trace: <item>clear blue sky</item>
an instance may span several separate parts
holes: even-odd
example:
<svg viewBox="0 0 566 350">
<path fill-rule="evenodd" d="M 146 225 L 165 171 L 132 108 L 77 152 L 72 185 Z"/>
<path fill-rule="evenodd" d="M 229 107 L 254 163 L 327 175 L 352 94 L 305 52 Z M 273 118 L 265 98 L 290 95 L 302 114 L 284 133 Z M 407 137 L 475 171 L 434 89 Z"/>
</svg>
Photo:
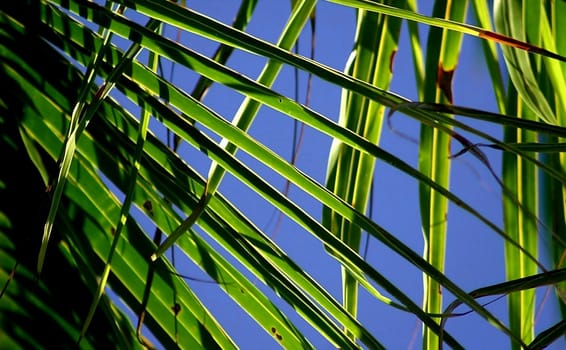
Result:
<svg viewBox="0 0 566 350">
<path fill-rule="evenodd" d="M 457 208 L 452 207 L 448 219 L 449 230 L 447 264 L 447 275 L 468 291 L 504 280 L 503 242 L 496 234 Z M 373 217 L 378 223 L 420 253 L 423 244 L 419 221 L 417 182 L 395 169 L 378 162 L 376 170 L 376 187 Z M 317 9 L 316 59 L 341 71 L 352 48 L 355 25 L 354 10 L 321 1 Z M 327 256 L 320 242 L 286 219 L 274 239 L 295 260 L 340 300 L 340 266 Z M 237 305 L 214 285 L 189 280 L 190 284 L 242 349 L 277 349 L 278 345 L 239 309 Z M 420 348 L 420 326 L 414 316 L 387 307 L 361 291 L 359 319 L 383 344 L 392 349 L 410 349 L 412 335 L 416 336 L 412 349 Z M 498 186 L 487 170 L 473 158 L 464 155 L 453 162 L 452 183 L 454 191 L 497 223 L 501 223 L 500 193 Z M 466 37 L 462 51 L 462 59 L 455 75 L 454 88 L 455 103 L 495 111 L 488 74 L 482 59 L 478 39 Z M 418 271 L 379 243 L 371 241 L 367 259 L 382 273 L 396 283 L 420 304 L 423 278 Z M 467 347 L 478 349 L 500 349 L 509 347 L 507 337 L 474 314 L 450 320 L 447 329 Z M 294 125 L 290 119 L 267 108 L 262 108 L 251 129 L 251 135 L 289 160 Z M 274 211 L 272 207 L 228 174 L 220 190 L 259 226 L 272 232 Z M 275 42 L 290 12 L 290 1 L 261 0 L 247 31 L 271 42 Z M 297 166 L 323 184 L 331 139 L 308 127 Z M 405 26 L 394 65 L 394 76 L 390 90 L 411 99 L 416 96 L 410 53 Z M 340 95 L 339 89 L 315 78 L 313 83 L 312 108 L 336 121 L 338 115 Z M 228 119 L 232 117 L 242 100 L 242 96 L 215 84 L 205 99 L 205 103 Z M 416 166 L 418 145 L 397 135 L 385 126 L 381 143 L 382 147 Z M 229 24 L 240 2 L 218 0 L 188 1 L 189 6 Z M 255 79 L 265 60 L 243 52 L 236 52 L 228 64 Z M 318 349 L 332 349 L 331 345 L 323 339 L 282 301 L 276 301 L 300 327 Z M 273 88 L 289 96 L 294 96 L 293 68 L 285 67 Z M 206 176 L 209 163 L 204 156 L 184 145 L 180 153 Z M 395 128 L 409 135 L 418 136 L 419 125 L 407 116 L 396 114 L 393 121 Z M 240 152 L 239 157 L 269 179 L 279 188 L 283 188 L 285 180 Z M 308 211 L 320 217 L 321 207 L 294 187 L 289 195 Z M 180 39 L 184 44 L 210 54 L 217 46 L 197 37 L 185 35 Z M 540 322 L 542 327 L 556 322 L 555 302 L 551 297 Z M 175 73 L 174 81 L 190 92 L 196 80 L 195 75 Z M 506 321 L 506 300 L 502 299 L 489 306 L 490 311 Z M 193 277 L 206 278 L 204 274 L 189 262 L 180 262 L 182 272 Z M 300 50 L 303 55 L 309 56 L 310 33 L 308 25 L 300 40 Z M 495 169 L 499 169 L 500 155 L 495 151 L 486 151 Z M 300 74 L 301 102 L 305 101 L 306 74 Z M 500 129 L 484 125 L 493 135 L 500 135 Z M 429 14 L 431 9 L 421 8 L 420 13 Z M 431 6 L 425 0 L 420 6 Z M 424 31 L 420 38 L 426 38 Z"/>
</svg>

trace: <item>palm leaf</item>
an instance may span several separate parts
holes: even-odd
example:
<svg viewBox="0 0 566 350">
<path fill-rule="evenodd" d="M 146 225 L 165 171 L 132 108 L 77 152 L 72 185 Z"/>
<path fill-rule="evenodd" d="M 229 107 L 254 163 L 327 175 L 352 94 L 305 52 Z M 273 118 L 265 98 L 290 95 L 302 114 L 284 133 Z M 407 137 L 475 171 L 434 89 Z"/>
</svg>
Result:
<svg viewBox="0 0 566 350">
<path fill-rule="evenodd" d="M 444 228 L 439 228 L 434 256 L 421 257 L 414 244 L 397 238 L 395 228 L 385 229 L 365 213 L 376 160 L 426 190 L 422 202 L 439 203 L 422 210 L 425 226 L 441 217 L 450 202 L 502 238 L 520 257 L 531 273 L 539 269 L 549 276 L 553 273 L 510 227 L 503 228 L 480 209 L 469 204 L 448 187 L 447 145 L 453 138 L 463 145 L 459 156 L 472 155 L 497 178 L 496 169 L 480 148 L 490 147 L 537 170 L 560 192 L 566 180 L 559 166 L 565 128 L 515 117 L 512 109 L 501 109 L 500 114 L 437 102 L 438 67 L 450 72 L 456 67 L 462 33 L 486 38 L 486 54 L 500 100 L 509 100 L 501 91 L 494 42 L 512 46 L 514 50 L 530 50 L 533 67 L 546 67 L 534 75 L 552 74 L 552 87 L 558 87 L 562 42 L 549 43 L 556 27 L 540 23 L 541 41 L 504 35 L 464 23 L 466 3 L 454 4 L 442 19 L 418 15 L 414 1 L 381 3 L 358 0 L 334 1 L 357 9 L 360 25 L 352 65 L 344 73 L 290 51 L 313 12 L 317 1 L 295 1 L 275 43 L 244 31 L 256 2 L 243 0 L 233 27 L 174 1 L 116 1 L 124 11 L 82 0 L 44 0 L 0 6 L 0 75 L 7 89 L 0 94 L 3 154 L 23 162 L 31 187 L 20 192 L 12 168 L 0 172 L 3 195 L 0 201 L 2 308 L 3 339 L 11 346 L 50 347 L 52 338 L 32 335 L 39 323 L 70 348 L 82 337 L 81 347 L 152 348 L 148 335 L 165 348 L 237 348 L 242 335 L 230 329 L 202 285 L 233 303 L 282 348 L 318 348 L 320 340 L 339 348 L 386 348 L 386 343 L 358 313 L 358 289 L 389 312 L 401 312 L 421 321 L 426 329 L 425 347 L 449 346 L 463 349 L 461 339 L 439 325 L 439 320 L 453 315 L 442 312 L 442 300 L 438 298 L 435 306 L 420 307 L 413 291 L 394 282 L 382 267 L 359 255 L 362 231 L 430 281 L 429 293 L 440 287 L 519 345 L 545 345 L 557 340 L 563 324 L 559 322 L 536 336 L 524 337 L 501 320 L 462 287 L 459 279 L 443 274 Z M 263 107 L 279 112 L 287 121 L 304 123 L 333 143 L 326 184 L 286 160 L 253 134 L 253 122 Z M 315 238 L 323 257 L 344 270 L 344 304 L 317 274 L 312 274 L 283 243 L 275 243 L 261 228 L 254 215 L 244 211 L 229 186 L 234 183 L 260 198 L 260 204 L 281 211 L 305 239 Z M 435 138 L 433 149 L 443 149 L 425 165 L 418 168 L 377 144 L 386 107 L 411 117 Z M 344 105 L 339 122 L 271 87 L 287 67 L 300 70 L 343 92 Z M 418 93 L 427 103 L 416 103 L 388 90 L 403 23 L 408 21 Z M 32 232 L 41 232 L 42 217 L 31 225 L 22 207 L 10 204 L 29 190 L 30 196 L 44 197 L 46 215 L 50 195 L 54 203 L 46 227 L 53 227 L 42 243 Z M 243 99 L 234 117 L 213 107 L 204 96 L 211 84 Z M 262 168 L 267 168 L 308 195 L 319 207 L 314 210 L 278 189 Z M 231 52 L 261 58 L 264 72 L 254 79 L 228 63 Z M 547 141 L 512 139 L 501 141 L 469 120 L 505 126 L 510 134 L 541 133 Z M 198 46 L 172 38 L 167 29 L 203 38 L 214 46 L 212 58 L 207 58 Z M 423 67 L 419 27 L 416 23 L 434 26 L 426 46 L 428 65 Z M 204 166 L 181 153 L 166 139 L 170 134 L 206 162 Z M 80 291 L 86 298 L 61 307 L 60 292 L 65 288 Z M 57 161 L 63 153 L 65 166 L 55 189 L 44 195 L 44 188 L 58 175 Z M 474 1 L 476 12 L 484 25 L 491 20 L 485 2 Z M 173 76 L 186 74 L 199 79 L 192 90 Z M 204 273 L 204 278 L 188 277 L 178 261 Z M 535 209 L 520 204 L 527 217 L 540 222 Z M 551 108 L 556 108 L 547 85 L 539 85 Z M 511 287 L 487 286 L 488 293 L 509 292 Z M 555 225 L 552 237 L 559 248 L 564 242 Z M 450 80 L 440 80 L 442 93 L 448 96 Z M 562 279 L 549 279 L 534 286 L 564 283 Z M 175 67 L 175 74 L 165 79 L 164 66 Z M 25 310 L 39 314 L 38 322 L 30 322 Z M 158 34 L 153 24 L 163 23 L 167 30 Z M 36 266 L 42 271 L 41 279 L 34 281 Z M 563 118 L 562 110 L 555 109 L 556 120 Z M 552 161 L 539 158 L 538 153 L 546 153 Z M 451 113 L 466 116 L 463 120 L 451 117 Z M 8 328 L 8 315 L 17 320 Z M 58 273 L 70 277 L 64 284 Z M 36 247 L 42 250 L 38 263 Z M 508 203 L 518 204 L 511 195 Z"/>
</svg>

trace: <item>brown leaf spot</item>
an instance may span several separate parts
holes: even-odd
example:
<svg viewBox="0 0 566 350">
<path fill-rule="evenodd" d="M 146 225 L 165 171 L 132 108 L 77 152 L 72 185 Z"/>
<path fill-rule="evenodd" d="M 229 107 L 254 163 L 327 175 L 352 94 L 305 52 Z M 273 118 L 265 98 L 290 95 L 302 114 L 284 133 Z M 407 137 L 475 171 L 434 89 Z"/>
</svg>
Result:
<svg viewBox="0 0 566 350">
<path fill-rule="evenodd" d="M 443 93 L 451 105 L 453 102 L 452 85 L 452 81 L 454 74 L 454 70 L 444 70 L 441 63 L 438 69 L 437 78 L 437 84 L 439 88 Z"/>
<path fill-rule="evenodd" d="M 391 53 L 390 57 L 389 68 L 391 73 L 393 73 L 393 65 L 395 57 L 396 56 L 397 50 L 395 50 Z"/>
<path fill-rule="evenodd" d="M 277 334 L 277 329 L 275 327 L 271 327 L 271 331 L 273 334 L 277 339 L 277 340 L 281 341 L 283 338 L 278 332 Z"/>
<path fill-rule="evenodd" d="M 481 31 L 477 34 L 479 38 L 483 38 L 504 44 L 510 46 L 522 49 L 528 51 L 533 50 L 535 47 L 519 40 L 497 33 L 488 31 Z"/>
<path fill-rule="evenodd" d="M 147 200 L 143 203 L 143 208 L 151 215 L 153 215 L 153 207 L 151 201 Z"/>
<path fill-rule="evenodd" d="M 180 304 L 176 303 L 171 307 L 171 308 L 175 316 L 177 316 L 181 310 L 181 308 Z"/>
</svg>

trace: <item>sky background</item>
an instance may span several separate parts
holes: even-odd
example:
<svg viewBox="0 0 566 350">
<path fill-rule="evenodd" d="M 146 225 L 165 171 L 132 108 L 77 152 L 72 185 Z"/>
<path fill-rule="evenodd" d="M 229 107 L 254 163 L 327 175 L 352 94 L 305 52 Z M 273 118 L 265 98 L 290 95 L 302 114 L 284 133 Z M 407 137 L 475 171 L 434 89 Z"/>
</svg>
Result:
<svg viewBox="0 0 566 350">
<path fill-rule="evenodd" d="M 467 291 L 504 281 L 503 240 L 460 208 L 451 206 L 448 219 L 448 243 L 445 273 Z M 417 252 L 421 252 L 423 244 L 420 224 L 416 181 L 392 167 L 378 161 L 376 169 L 373 219 Z M 285 219 L 274 239 L 295 261 L 340 300 L 341 293 L 339 264 L 327 256 L 321 244 L 292 221 Z M 342 71 L 352 48 L 355 26 L 355 10 L 320 0 L 317 7 L 316 60 Z M 388 307 L 361 290 L 359 316 L 362 323 L 387 347 L 393 349 L 420 349 L 420 325 L 414 316 Z M 241 309 L 214 284 L 187 281 L 242 349 L 277 349 L 278 345 L 269 334 L 260 329 Z M 496 223 L 501 224 L 500 191 L 496 182 L 485 167 L 467 154 L 453 161 L 451 177 L 453 191 Z M 488 73 L 483 60 L 479 39 L 465 36 L 460 61 L 454 77 L 454 104 L 496 111 Z M 373 239 L 369 245 L 367 259 L 377 269 L 420 304 L 422 289 L 422 277 L 418 270 Z M 263 106 L 250 130 L 251 135 L 285 158 L 290 160 L 293 135 L 293 120 Z M 497 349 L 508 348 L 508 338 L 474 314 L 449 320 L 447 328 L 466 348 Z M 227 174 L 220 188 L 221 192 L 266 232 L 272 232 L 277 215 L 271 206 L 232 176 Z M 275 44 L 290 12 L 290 1 L 260 0 L 247 32 Z M 297 166 L 318 181 L 324 183 L 327 160 L 331 139 L 307 126 Z M 416 99 L 416 88 L 406 28 L 404 24 L 393 68 L 394 75 L 390 90 L 409 99 Z M 334 120 L 338 120 L 340 89 L 314 77 L 310 107 Z M 241 95 L 220 85 L 213 85 L 203 102 L 228 119 L 232 118 L 243 99 Z M 418 145 L 384 126 L 380 146 L 416 167 Z M 239 1 L 209 0 L 205 1 L 188 1 L 189 7 L 229 24 L 237 11 Z M 251 77 L 256 79 L 266 60 L 237 50 L 227 64 Z M 275 297 L 275 302 L 299 327 L 317 349 L 332 349 L 332 345 L 322 338 L 287 305 Z M 179 151 L 189 164 L 206 176 L 210 162 L 205 156 L 184 143 Z M 238 157 L 280 189 L 284 188 L 285 180 L 241 151 Z M 290 67 L 284 67 L 273 88 L 286 96 L 294 97 L 294 70 Z M 218 45 L 185 32 L 180 39 L 181 43 L 210 56 Z M 419 133 L 419 123 L 398 112 L 392 119 L 394 129 L 417 138 Z M 290 197 L 318 219 L 321 215 L 320 204 L 296 188 L 291 188 Z M 554 298 L 548 298 L 537 327 L 540 331 L 559 319 Z M 173 81 L 190 93 L 197 79 L 195 74 L 176 67 L 173 73 Z M 208 278 L 197 267 L 178 253 L 174 254 L 180 272 L 195 278 Z M 500 299 L 487 308 L 506 323 L 507 318 L 506 299 Z M 309 57 L 311 34 L 308 25 L 299 41 L 300 53 Z M 496 171 L 500 168 L 500 153 L 484 149 Z M 307 74 L 300 73 L 300 102 L 304 102 Z M 493 135 L 501 136 L 501 129 L 485 124 L 474 123 Z M 432 1 L 419 1 L 419 13 L 430 14 Z M 269 296 L 274 294 L 254 278 L 250 276 Z M 164 64 L 164 76 L 169 77 L 171 67 Z M 426 40 L 426 27 L 421 27 L 421 40 Z M 167 35 L 176 36 L 176 30 L 167 27 Z M 445 294 L 445 306 L 453 300 L 451 295 Z M 474 22 L 470 8 L 468 23 Z M 538 304 L 546 290 L 540 290 Z M 454 145 L 452 152 L 460 150 Z"/>
</svg>

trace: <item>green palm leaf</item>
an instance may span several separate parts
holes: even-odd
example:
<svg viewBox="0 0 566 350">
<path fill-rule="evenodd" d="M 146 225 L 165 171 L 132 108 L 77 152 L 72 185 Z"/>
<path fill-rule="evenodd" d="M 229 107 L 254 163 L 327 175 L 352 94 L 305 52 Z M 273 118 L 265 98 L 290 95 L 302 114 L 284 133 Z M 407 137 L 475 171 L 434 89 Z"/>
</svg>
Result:
<svg viewBox="0 0 566 350">
<path fill-rule="evenodd" d="M 394 315 L 402 314 L 423 323 L 423 348 L 469 347 L 453 327 L 458 321 L 456 307 L 463 304 L 516 346 L 544 346 L 559 341 L 565 322 L 555 320 L 537 333 L 533 321 L 534 309 L 522 302 L 535 294 L 533 288 L 551 286 L 563 298 L 564 207 L 562 201 L 566 179 L 563 172 L 564 126 L 564 40 L 557 34 L 564 24 L 558 15 L 562 2 L 520 13 L 526 25 L 516 28 L 517 2 L 498 2 L 495 17 L 485 1 L 472 1 L 479 25 L 466 24 L 467 2 L 434 1 L 433 17 L 419 14 L 415 1 L 334 0 L 332 4 L 293 0 L 273 42 L 244 28 L 255 23 L 257 1 L 241 1 L 232 26 L 194 9 L 192 3 L 151 0 L 100 2 L 81 0 L 45 0 L 0 4 L 0 150 L 6 165 L 0 172 L 0 342 L 12 348 L 49 348 L 53 346 L 91 348 L 239 348 L 242 337 L 254 337 L 259 328 L 275 345 L 288 349 L 330 347 L 387 349 L 391 340 L 379 330 Z M 509 282 L 494 284 L 483 281 L 472 292 L 446 267 L 447 237 L 446 214 L 450 203 L 504 241 Z M 357 30 L 352 38 L 353 55 L 344 72 L 290 51 L 316 8 L 322 19 L 328 6 L 344 11 L 355 9 Z M 282 157 L 277 147 L 255 134 L 256 120 L 268 108 L 289 122 L 301 122 L 329 142 L 326 181 Z M 377 203 L 388 203 L 378 189 L 384 172 L 374 171 L 376 163 L 413 182 L 427 248 L 423 257 L 421 240 L 406 241 L 394 225 L 382 224 L 366 213 L 374 180 Z M 458 55 L 464 34 L 481 38 L 500 113 L 453 104 L 452 75 L 462 58 Z M 486 169 L 500 187 L 507 214 L 502 222 L 449 186 L 450 158 L 468 156 Z M 322 83 L 342 92 L 342 106 L 333 113 L 302 105 L 278 86 L 289 67 L 314 78 L 314 87 Z M 381 142 L 383 118 L 392 118 L 396 110 L 421 126 L 418 167 Z M 257 207 L 279 210 L 294 227 L 276 242 L 263 231 L 260 218 L 246 210 L 234 187 L 258 197 Z M 342 300 L 321 274 L 304 265 L 295 248 L 314 241 L 333 278 L 342 269 Z M 410 52 L 419 101 L 412 101 L 391 90 L 399 68 L 397 50 Z M 391 277 L 388 254 L 425 278 L 424 306 L 419 299 L 421 281 L 412 281 L 410 289 Z M 233 331 L 219 307 L 231 302 L 258 329 Z M 510 294 L 509 321 L 476 299 L 485 296 Z M 232 114 L 207 99 L 221 90 L 241 99 Z M 362 231 L 380 244 L 381 252 L 365 257 L 361 255 Z M 249 68 L 257 68 L 257 78 L 231 62 L 231 54 L 250 56 Z M 300 190 L 308 201 L 279 189 L 270 174 Z M 556 260 L 551 267 L 537 250 L 541 236 Z M 502 44 L 508 68 L 501 73 L 495 43 Z M 487 150 L 504 154 L 503 172 Z M 505 128 L 504 138 L 483 129 L 485 125 Z M 505 74 L 509 74 L 515 87 L 503 92 Z M 420 39 L 423 25 L 430 26 L 426 43 Z M 209 52 L 195 43 L 200 39 L 213 46 Z M 451 140 L 456 140 L 462 148 L 450 151 Z M 545 187 L 531 180 L 538 173 Z M 379 309 L 368 321 L 366 314 L 375 307 Z M 494 17 L 500 33 L 490 30 Z"/>
</svg>

